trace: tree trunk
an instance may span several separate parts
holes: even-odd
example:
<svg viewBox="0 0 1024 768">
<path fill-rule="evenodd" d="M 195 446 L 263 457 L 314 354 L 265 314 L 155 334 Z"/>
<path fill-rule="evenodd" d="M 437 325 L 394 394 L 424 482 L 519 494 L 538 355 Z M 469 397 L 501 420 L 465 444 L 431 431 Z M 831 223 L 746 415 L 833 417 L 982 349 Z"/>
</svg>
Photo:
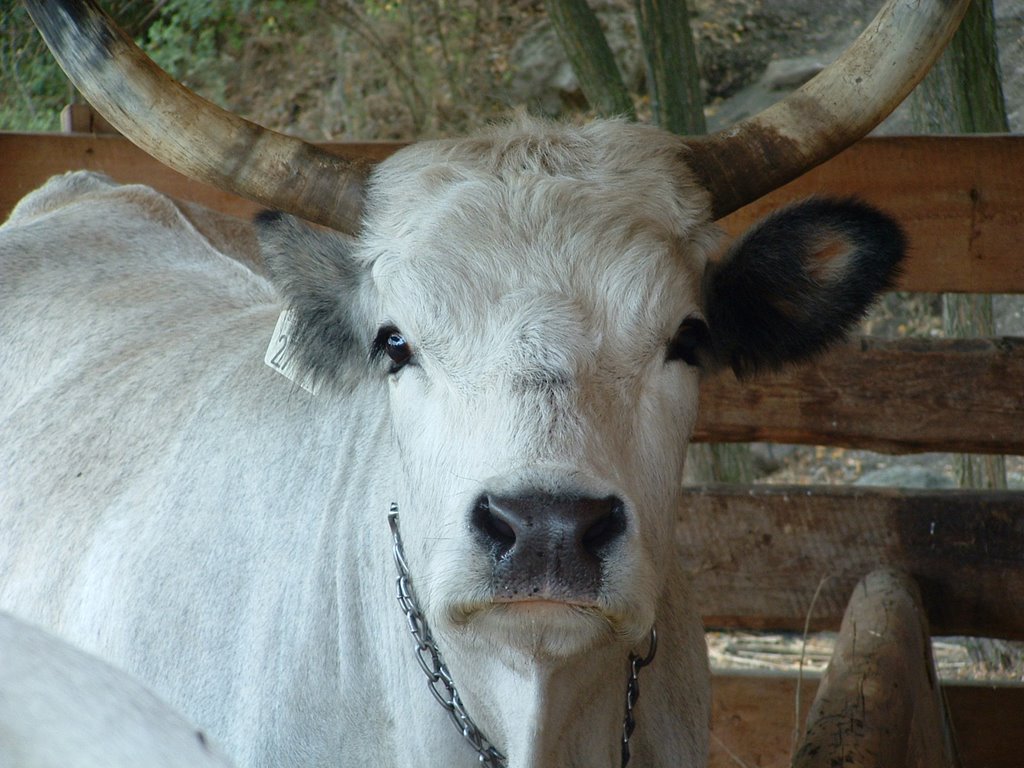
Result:
<svg viewBox="0 0 1024 768">
<path fill-rule="evenodd" d="M 667 130 L 680 135 L 698 135 L 706 133 L 706 126 L 695 45 L 689 24 L 689 12 L 686 0 L 635 0 L 638 29 L 643 46 L 647 67 L 647 84 L 654 122 Z"/>
<path fill-rule="evenodd" d="M 923 133 L 1003 133 L 1009 131 L 998 63 L 992 0 L 974 0 L 960 27 L 946 51 L 911 96 L 911 108 L 916 128 Z M 946 335 L 952 337 L 994 336 L 995 332 L 991 297 L 987 295 L 947 294 L 943 296 L 943 321 Z M 983 488 L 1006 488 L 1005 457 L 960 455 L 955 458 L 955 470 L 960 487 Z"/>
<path fill-rule="evenodd" d="M 619 69 L 596 16 L 585 0 L 547 0 L 546 7 L 549 16 L 579 81 L 584 94 L 592 108 L 601 116 L 625 116 L 635 120 L 635 112 L 632 100 L 623 82 Z"/>
</svg>

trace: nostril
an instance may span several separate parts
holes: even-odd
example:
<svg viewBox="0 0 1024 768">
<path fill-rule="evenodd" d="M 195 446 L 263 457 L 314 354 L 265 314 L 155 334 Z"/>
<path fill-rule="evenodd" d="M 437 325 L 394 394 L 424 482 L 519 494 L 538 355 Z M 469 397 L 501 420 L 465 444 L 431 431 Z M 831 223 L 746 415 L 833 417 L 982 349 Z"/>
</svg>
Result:
<svg viewBox="0 0 1024 768">
<path fill-rule="evenodd" d="M 584 550 L 593 555 L 599 555 L 601 551 L 621 536 L 626 531 L 626 516 L 623 501 L 613 496 L 602 500 L 601 504 L 607 508 L 607 512 L 592 522 L 584 531 L 580 540 Z"/>
<path fill-rule="evenodd" d="M 480 497 L 474 507 L 472 518 L 472 522 L 475 528 L 483 534 L 491 545 L 496 547 L 500 556 L 512 548 L 516 540 L 516 532 L 512 525 L 493 508 L 487 495 Z"/>
<path fill-rule="evenodd" d="M 491 514 L 488 518 L 486 523 L 488 532 L 496 539 L 511 546 L 515 542 L 516 538 L 514 529 L 505 521 L 495 515 Z"/>
</svg>

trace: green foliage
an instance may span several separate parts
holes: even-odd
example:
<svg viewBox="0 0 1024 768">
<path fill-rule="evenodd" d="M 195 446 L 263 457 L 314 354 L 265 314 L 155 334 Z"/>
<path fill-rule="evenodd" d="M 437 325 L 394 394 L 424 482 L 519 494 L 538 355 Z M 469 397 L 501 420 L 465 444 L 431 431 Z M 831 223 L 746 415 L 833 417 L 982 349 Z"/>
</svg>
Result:
<svg viewBox="0 0 1024 768">
<path fill-rule="evenodd" d="M 400 138 L 464 131 L 504 111 L 507 105 L 497 99 L 506 70 L 509 19 L 497 0 L 179 0 L 103 0 L 103 7 L 165 71 L 205 97 L 275 128 L 317 138 L 347 135 L 351 137 Z M 17 0 L 0 0 L 0 125 L 0 130 L 58 130 L 60 109 L 74 99 L 74 92 L 35 30 L 26 11 Z"/>
<path fill-rule="evenodd" d="M 140 2 L 136 0 L 108 0 L 103 6 L 136 40 L 156 62 L 175 77 L 215 98 L 223 95 L 224 83 L 218 65 L 224 46 L 240 46 L 243 36 L 236 22 L 237 15 L 250 11 L 254 0 L 175 0 Z M 27 12 L 21 4 L 12 0 L 3 0 L 0 22 L 0 90 L 4 96 L 0 106 L 0 130 L 29 131 L 58 130 L 60 109 L 72 99 L 72 89 L 35 29 Z M 288 4 L 279 1 L 263 4 L 283 8 Z"/>
<path fill-rule="evenodd" d="M 69 99 L 66 79 L 33 27 L 27 12 L 22 5 L 11 0 L 5 0 L 0 13 L 0 117 L 0 130 L 35 131 L 55 130 L 59 128 L 59 109 Z"/>
<path fill-rule="evenodd" d="M 380 138 L 404 138 L 463 132 L 505 111 L 508 105 L 499 100 L 507 70 L 507 50 L 514 40 L 512 18 L 529 18 L 521 9 L 507 15 L 500 0 L 325 0 L 320 11 L 338 25 L 336 59 L 339 63 L 337 77 L 342 85 L 343 123 L 346 134 Z"/>
</svg>

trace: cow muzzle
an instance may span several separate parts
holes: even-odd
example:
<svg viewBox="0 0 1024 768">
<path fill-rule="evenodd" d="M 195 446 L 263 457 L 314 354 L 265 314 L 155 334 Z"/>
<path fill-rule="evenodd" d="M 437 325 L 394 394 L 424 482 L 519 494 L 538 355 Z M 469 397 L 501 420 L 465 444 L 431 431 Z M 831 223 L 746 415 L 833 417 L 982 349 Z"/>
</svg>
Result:
<svg viewBox="0 0 1024 768">
<path fill-rule="evenodd" d="M 479 546 L 487 553 L 492 569 L 493 598 L 496 602 L 547 601 L 572 604 L 593 605 L 599 597 L 606 560 L 624 537 L 628 527 L 626 504 L 615 495 L 599 498 L 569 494 L 530 493 L 515 496 L 484 493 L 477 498 L 471 513 L 471 524 Z"/>
</svg>

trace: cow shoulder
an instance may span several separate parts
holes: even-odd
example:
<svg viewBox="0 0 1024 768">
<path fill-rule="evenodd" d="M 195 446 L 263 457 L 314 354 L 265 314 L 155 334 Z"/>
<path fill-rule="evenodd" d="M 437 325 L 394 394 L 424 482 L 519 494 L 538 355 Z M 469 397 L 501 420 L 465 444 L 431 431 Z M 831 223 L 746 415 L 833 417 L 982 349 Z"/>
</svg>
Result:
<svg viewBox="0 0 1024 768">
<path fill-rule="evenodd" d="M 722 259 L 710 265 L 704 277 L 704 299 L 714 362 L 729 365 L 740 376 L 810 358 L 844 336 L 860 319 L 880 293 L 894 286 L 905 250 L 905 236 L 892 218 L 859 201 L 812 198 L 775 212 L 757 224 L 734 243 Z"/>
<path fill-rule="evenodd" d="M 31 221 L 91 195 L 101 194 L 117 187 L 117 183 L 104 174 L 88 171 L 73 171 L 51 177 L 40 187 L 29 193 L 16 204 L 3 226 L 9 227 L 23 225 Z"/>
</svg>

